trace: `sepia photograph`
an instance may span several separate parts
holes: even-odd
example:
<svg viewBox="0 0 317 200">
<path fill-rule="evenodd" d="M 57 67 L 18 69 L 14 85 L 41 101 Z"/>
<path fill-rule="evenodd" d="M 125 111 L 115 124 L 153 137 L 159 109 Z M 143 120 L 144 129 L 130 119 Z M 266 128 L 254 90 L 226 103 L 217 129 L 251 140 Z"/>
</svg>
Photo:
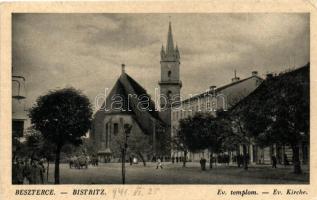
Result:
<svg viewBox="0 0 317 200">
<path fill-rule="evenodd" d="M 210 185 L 227 184 L 310 184 L 310 13 L 265 12 L 261 13 L 222 13 L 12 13 L 12 159 L 12 185 L 59 184 L 204 184 Z"/>
</svg>

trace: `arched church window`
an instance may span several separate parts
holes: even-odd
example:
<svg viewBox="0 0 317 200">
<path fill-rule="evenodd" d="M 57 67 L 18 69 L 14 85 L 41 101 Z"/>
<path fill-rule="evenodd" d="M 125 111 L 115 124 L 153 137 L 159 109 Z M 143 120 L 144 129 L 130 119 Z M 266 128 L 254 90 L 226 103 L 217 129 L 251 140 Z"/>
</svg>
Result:
<svg viewBox="0 0 317 200">
<path fill-rule="evenodd" d="M 170 80 L 171 76 L 171 71 L 169 69 L 168 73 L 168 77 Z"/>
<path fill-rule="evenodd" d="M 119 131 L 118 123 L 114 123 L 114 135 L 117 135 Z"/>
<path fill-rule="evenodd" d="M 170 99 L 172 94 L 173 93 L 169 90 L 167 93 L 168 100 L 169 99 Z"/>
<path fill-rule="evenodd" d="M 107 145 L 108 135 L 108 131 L 109 129 L 108 122 L 105 126 L 105 131 L 102 138 L 102 141 L 105 141 L 106 147 Z"/>
</svg>

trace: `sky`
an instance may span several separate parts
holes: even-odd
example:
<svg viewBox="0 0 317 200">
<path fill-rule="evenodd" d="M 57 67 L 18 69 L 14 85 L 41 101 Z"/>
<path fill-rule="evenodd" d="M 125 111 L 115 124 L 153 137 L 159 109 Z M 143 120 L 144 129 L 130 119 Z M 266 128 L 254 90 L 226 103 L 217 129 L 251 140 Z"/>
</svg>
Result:
<svg viewBox="0 0 317 200">
<path fill-rule="evenodd" d="M 221 13 L 196 14 L 54 14 L 19 14 L 13 14 L 12 27 L 12 54 L 13 74 L 24 76 L 26 80 L 27 108 L 31 107 L 40 95 L 44 95 L 50 90 L 60 89 L 66 87 L 73 87 L 80 90 L 88 96 L 93 105 L 96 96 L 104 93 L 105 88 L 111 89 L 121 74 L 121 63 L 125 64 L 127 73 L 144 87 L 152 97 L 160 79 L 160 52 L 162 44 L 166 46 L 169 20 L 171 21 L 174 41 L 178 46 L 181 58 L 180 75 L 183 86 L 181 90 L 182 95 L 197 94 L 203 92 L 212 85 L 219 87 L 229 83 L 234 75 L 234 69 L 241 79 L 249 77 L 252 71 L 258 71 L 259 75 L 263 77 L 269 72 L 277 73 L 292 68 L 302 66 L 309 62 L 309 42 L 309 14 L 301 13 L 296 14 L 278 13 L 239 14 Z"/>
</svg>

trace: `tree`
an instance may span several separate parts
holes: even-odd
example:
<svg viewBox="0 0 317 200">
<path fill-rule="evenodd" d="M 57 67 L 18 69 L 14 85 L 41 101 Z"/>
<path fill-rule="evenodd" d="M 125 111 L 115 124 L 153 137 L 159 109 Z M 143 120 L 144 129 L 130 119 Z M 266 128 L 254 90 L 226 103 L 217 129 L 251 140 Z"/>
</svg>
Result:
<svg viewBox="0 0 317 200">
<path fill-rule="evenodd" d="M 180 120 L 180 127 L 178 139 L 179 144 L 184 145 L 186 152 L 188 148 L 188 151 L 195 152 L 200 151 L 208 148 L 211 154 L 216 153 L 220 150 L 221 143 L 219 134 L 221 131 L 221 126 L 217 122 L 216 118 L 212 115 L 208 113 L 198 113 L 192 117 L 190 117 Z"/>
<path fill-rule="evenodd" d="M 216 111 L 216 116 L 213 120 L 213 127 L 211 137 L 209 140 L 210 142 L 209 150 L 211 154 L 211 155 L 213 159 L 213 153 L 218 153 L 222 152 L 226 150 L 231 150 L 229 147 L 229 143 L 226 143 L 228 137 L 232 132 L 232 126 L 231 122 L 226 119 L 227 113 L 222 109 L 220 109 Z M 236 142 L 231 141 L 230 146 L 236 146 Z M 213 161 L 211 158 L 210 163 L 210 168 L 212 168 L 212 165 Z"/>
<path fill-rule="evenodd" d="M 173 148 L 174 149 L 179 151 L 183 151 L 184 155 L 183 163 L 183 167 L 186 167 L 187 158 L 188 148 L 186 145 L 185 139 L 184 135 L 179 133 L 179 130 L 175 130 L 177 131 L 177 134 L 175 136 L 171 137 L 170 141 Z"/>
<path fill-rule="evenodd" d="M 144 157 L 146 155 L 148 155 L 152 153 L 153 151 L 153 145 L 150 144 L 151 137 L 142 133 L 137 132 L 131 134 L 128 141 L 128 151 L 133 154 L 136 154 L 142 161 L 144 166 L 146 166 L 146 161 Z"/>
<path fill-rule="evenodd" d="M 226 144 L 232 143 L 230 144 L 239 148 L 241 144 L 242 145 L 242 149 L 243 167 L 246 171 L 248 169 L 249 153 L 248 155 L 247 147 L 251 144 L 252 134 L 245 125 L 246 119 L 244 113 L 237 112 L 233 112 L 229 115 L 227 115 L 232 127 L 232 129 L 227 136 L 225 140 L 227 140 Z"/>
<path fill-rule="evenodd" d="M 131 155 L 135 155 L 139 157 L 143 163 L 144 166 L 146 166 L 146 160 L 145 156 L 147 156 L 153 153 L 153 146 L 151 142 L 152 137 L 143 133 L 144 132 L 137 131 L 133 131 L 133 127 L 131 132 L 126 139 L 126 135 L 124 131 L 123 124 L 120 124 L 120 129 L 119 133 L 111 136 L 113 141 L 110 145 L 110 148 L 114 157 L 122 157 L 122 150 L 126 148 L 125 146 L 125 142 L 127 142 L 127 152 Z"/>
<path fill-rule="evenodd" d="M 292 148 L 293 154 L 294 173 L 301 173 L 301 169 L 299 157 L 299 145 L 303 142 L 308 142 L 309 138 L 309 63 L 308 65 L 291 72 L 267 79 L 264 83 L 244 101 L 234 108 L 232 112 L 241 119 L 241 126 L 254 138 L 256 142 L 262 146 L 266 145 L 267 146 L 275 144 L 288 145 Z"/>
<path fill-rule="evenodd" d="M 258 130 L 259 134 L 258 140 L 267 144 L 277 144 L 288 145 L 292 148 L 293 156 L 294 173 L 301 173 L 301 166 L 299 156 L 299 147 L 300 143 L 309 141 L 309 80 L 308 67 L 296 72 L 290 72 L 289 74 L 285 74 L 268 81 L 266 86 L 276 88 L 266 95 L 266 97 L 271 99 L 265 102 L 265 108 L 260 107 L 256 107 L 260 114 L 265 112 L 267 124 Z M 259 119 L 258 114 L 255 119 Z"/>
<path fill-rule="evenodd" d="M 47 94 L 38 98 L 35 105 L 30 109 L 29 116 L 31 118 L 31 122 L 36 130 L 40 131 L 44 138 L 56 146 L 55 153 L 55 170 L 54 174 L 55 180 L 55 184 L 59 184 L 59 168 L 61 148 L 68 143 L 78 145 L 82 143 L 81 137 L 84 136 L 91 126 L 92 110 L 91 105 L 88 98 L 79 91 L 73 88 L 66 88 L 59 90 L 51 91 Z"/>
</svg>

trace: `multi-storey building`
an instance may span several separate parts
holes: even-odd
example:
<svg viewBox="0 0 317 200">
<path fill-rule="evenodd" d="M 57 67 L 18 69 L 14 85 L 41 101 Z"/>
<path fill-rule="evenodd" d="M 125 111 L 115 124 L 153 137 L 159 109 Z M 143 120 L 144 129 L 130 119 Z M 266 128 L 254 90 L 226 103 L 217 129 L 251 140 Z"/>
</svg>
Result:
<svg viewBox="0 0 317 200">
<path fill-rule="evenodd" d="M 194 116 L 198 112 L 209 112 L 215 115 L 216 111 L 220 109 L 227 110 L 245 97 L 247 96 L 259 86 L 263 80 L 262 78 L 258 76 L 258 71 L 253 71 L 250 77 L 245 78 L 241 80 L 236 75 L 236 71 L 234 77 L 229 84 L 220 87 L 212 86 L 205 92 L 196 95 L 184 100 L 172 107 L 171 118 L 171 137 L 175 137 L 178 132 L 179 128 L 179 121 L 190 116 Z M 209 153 L 207 149 L 198 153 L 189 152 L 188 157 L 189 160 L 196 161 L 203 157 L 209 158 Z M 180 157 L 184 156 L 183 152 L 176 149 L 172 144 L 171 157 Z"/>
</svg>

